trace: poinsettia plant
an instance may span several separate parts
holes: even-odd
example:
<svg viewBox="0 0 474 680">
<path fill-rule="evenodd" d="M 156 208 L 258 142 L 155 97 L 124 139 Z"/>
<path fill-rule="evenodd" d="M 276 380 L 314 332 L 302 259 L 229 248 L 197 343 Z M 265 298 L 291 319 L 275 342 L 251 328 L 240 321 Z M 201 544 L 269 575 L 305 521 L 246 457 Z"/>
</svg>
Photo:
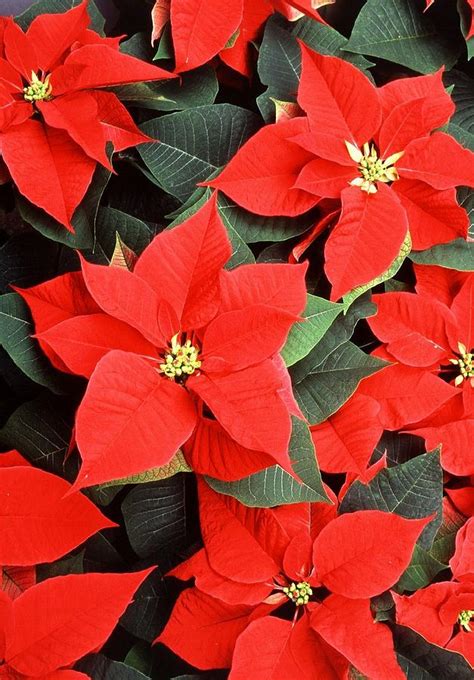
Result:
<svg viewBox="0 0 474 680">
<path fill-rule="evenodd" d="M 1 18 L 0 41 L 0 98 L 1 102 L 0 135 L 1 158 L 20 193 L 72 231 L 71 218 L 90 184 L 97 162 L 111 169 L 106 144 L 111 141 L 115 152 L 147 141 L 115 94 L 99 88 L 147 80 L 156 80 L 172 77 L 167 72 L 128 55 L 120 53 L 118 39 L 104 38 L 88 28 L 90 21 L 87 9 L 88 1 L 84 1 L 64 14 L 40 15 L 34 19 L 25 33 L 11 18 Z M 75 173 L 69 173 L 72 165 Z"/>
<path fill-rule="evenodd" d="M 11 680 L 399 680 L 417 678 L 472 680 L 474 665 L 474 163 L 471 1 L 369 0 L 353 4 L 336 0 L 23 0 L 0 5 L 0 679 Z"/>
</svg>

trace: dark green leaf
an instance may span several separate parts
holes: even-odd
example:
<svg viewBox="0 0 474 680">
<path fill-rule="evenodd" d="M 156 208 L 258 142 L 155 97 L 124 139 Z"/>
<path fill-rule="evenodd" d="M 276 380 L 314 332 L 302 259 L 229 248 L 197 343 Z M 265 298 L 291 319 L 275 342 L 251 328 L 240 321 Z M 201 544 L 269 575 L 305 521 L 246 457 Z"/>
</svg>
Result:
<svg viewBox="0 0 474 680">
<path fill-rule="evenodd" d="M 443 516 L 442 523 L 435 537 L 430 553 L 434 558 L 443 563 L 447 564 L 453 555 L 455 550 L 455 541 L 457 533 L 466 521 L 466 517 L 459 512 L 446 498 L 443 507 Z"/>
<path fill-rule="evenodd" d="M 31 337 L 34 331 L 28 306 L 16 292 L 0 296 L 0 344 L 22 372 L 35 382 L 48 388 L 55 393 L 63 392 L 64 383 L 60 374 L 55 372 L 51 365 L 42 352 L 36 340 Z"/>
<path fill-rule="evenodd" d="M 169 617 L 172 606 L 166 594 L 166 586 L 162 577 L 158 571 L 154 571 L 146 580 L 135 594 L 133 602 L 128 608 L 121 620 L 121 625 L 130 633 L 140 639 L 152 643 L 160 633 Z"/>
<path fill-rule="evenodd" d="M 33 464 L 46 470 L 57 473 L 62 473 L 64 458 L 69 446 L 72 427 L 72 415 L 65 406 L 64 400 L 48 394 L 44 394 L 29 402 L 22 404 L 11 416 L 0 432 L 0 445 L 6 448 L 16 448 Z"/>
<path fill-rule="evenodd" d="M 459 238 L 446 244 L 438 245 L 424 251 L 411 252 L 409 258 L 417 264 L 435 265 L 460 271 L 474 271 L 474 241 L 469 242 Z"/>
<path fill-rule="evenodd" d="M 146 675 L 150 676 L 152 670 L 153 662 L 151 649 L 149 645 L 143 642 L 137 642 L 130 650 L 124 660 L 125 665 L 129 666 L 137 670 Z"/>
<path fill-rule="evenodd" d="M 153 234 L 149 227 L 143 222 L 137 218 L 114 208 L 108 207 L 101 207 L 98 212 L 96 224 L 96 241 L 93 252 L 102 254 L 110 261 L 115 248 L 116 238 L 116 233 L 118 233 L 125 245 L 139 255 L 151 241 Z"/>
<path fill-rule="evenodd" d="M 409 565 L 399 580 L 395 587 L 396 591 L 401 593 L 405 591 L 415 591 L 425 587 L 431 583 L 438 573 L 447 568 L 447 565 L 443 564 L 437 560 L 427 551 L 417 544 L 415 548 Z"/>
<path fill-rule="evenodd" d="M 197 183 L 205 180 L 226 164 L 239 148 L 258 128 L 258 117 L 249 111 L 230 104 L 216 104 L 211 106 L 204 106 L 171 114 L 149 121 L 141 126 L 143 131 L 151 137 L 160 140 L 158 142 L 140 145 L 139 152 L 148 169 L 162 188 L 183 202 L 192 194 Z"/>
<path fill-rule="evenodd" d="M 160 111 L 178 111 L 213 104 L 218 91 L 218 84 L 214 69 L 208 66 L 203 66 L 198 69 L 181 74 L 179 78 L 163 82 L 151 83 L 137 83 L 114 88 L 114 91 L 120 99 L 133 106 Z"/>
<path fill-rule="evenodd" d="M 303 233 L 311 227 L 314 222 L 314 213 L 310 212 L 295 218 L 283 217 L 266 217 L 253 214 L 237 206 L 224 195 L 219 193 L 218 200 L 218 208 L 225 225 L 233 228 L 246 243 L 254 243 L 267 241 L 275 242 L 288 240 Z"/>
<path fill-rule="evenodd" d="M 420 73 L 426 74 L 434 72 L 444 65 L 448 69 L 454 64 L 460 51 L 460 45 L 443 39 L 429 17 L 422 12 L 423 6 L 410 0 L 368 0 L 359 13 L 346 48 L 348 51 L 381 58 L 400 64 Z"/>
<path fill-rule="evenodd" d="M 405 463 L 392 468 L 382 469 L 367 485 L 355 480 L 345 495 L 340 507 L 340 513 L 351 512 L 359 510 L 378 510 L 395 513 L 408 519 L 417 519 L 436 514 L 436 518 L 424 529 L 419 541 L 420 547 L 429 548 L 441 523 L 441 514 L 443 490 L 443 475 L 440 463 L 440 455 L 437 451 L 421 455 Z"/>
<path fill-rule="evenodd" d="M 360 381 L 387 365 L 383 360 L 365 354 L 360 348 L 348 340 L 329 354 L 318 365 L 314 366 L 298 381 L 292 373 L 295 382 L 294 387 L 295 396 L 303 413 L 311 424 L 316 424 L 324 421 L 344 404 L 355 391 Z M 301 366 L 318 347 L 306 358 L 294 366 L 298 371 L 298 379 L 301 375 Z"/>
<path fill-rule="evenodd" d="M 453 70 L 445 75 L 444 80 L 447 85 L 455 85 L 451 95 L 456 107 L 455 113 L 450 120 L 446 130 L 461 143 L 469 149 L 474 150 L 474 80 L 461 71 Z"/>
<path fill-rule="evenodd" d="M 394 640 L 398 661 L 406 675 L 408 680 L 472 680 L 473 672 L 467 661 L 459 654 L 448 651 L 428 642 L 420 635 L 409 628 L 396 625 L 394 629 Z"/>
<path fill-rule="evenodd" d="M 38 234 L 34 233 L 22 233 L 14 235 L 0 247 L 0 292 L 11 292 L 10 283 L 22 287 L 26 287 L 34 285 L 45 279 L 51 278 L 57 274 L 57 265 L 61 249 L 58 244 L 43 238 Z"/>
<path fill-rule="evenodd" d="M 80 4 L 83 0 L 39 0 L 29 8 L 16 18 L 16 22 L 25 30 L 26 30 L 34 18 L 42 14 L 52 14 L 65 12 Z M 91 28 L 102 34 L 105 21 L 98 9 L 95 0 L 90 0 L 88 8 L 89 14 L 91 18 Z"/>
<path fill-rule="evenodd" d="M 342 304 L 330 302 L 324 299 L 308 294 L 306 307 L 302 315 L 305 320 L 294 325 L 291 330 L 286 343 L 281 354 L 287 366 L 291 366 L 305 357 L 323 337 L 335 319 L 342 311 L 344 307 Z"/>
<path fill-rule="evenodd" d="M 322 483 L 310 434 L 307 425 L 298 419 L 293 418 L 293 430 L 290 445 L 290 456 L 294 470 L 304 484 L 297 482 L 295 478 L 278 466 L 274 466 L 235 482 L 225 482 L 207 477 L 207 482 L 215 491 L 235 497 L 242 503 L 251 507 L 265 507 L 302 502 L 328 502 Z"/>
<path fill-rule="evenodd" d="M 87 674 L 93 679 L 102 680 L 151 680 L 145 675 L 136 669 L 117 661 L 112 660 L 101 654 L 90 654 L 75 664 L 75 669 Z"/>
<path fill-rule="evenodd" d="M 161 481 L 137 485 L 127 496 L 122 504 L 122 509 L 127 535 L 131 545 L 137 555 L 142 558 L 157 556 L 161 550 L 175 548 L 181 544 L 186 536 L 185 491 L 185 481 L 182 473 Z"/>
</svg>

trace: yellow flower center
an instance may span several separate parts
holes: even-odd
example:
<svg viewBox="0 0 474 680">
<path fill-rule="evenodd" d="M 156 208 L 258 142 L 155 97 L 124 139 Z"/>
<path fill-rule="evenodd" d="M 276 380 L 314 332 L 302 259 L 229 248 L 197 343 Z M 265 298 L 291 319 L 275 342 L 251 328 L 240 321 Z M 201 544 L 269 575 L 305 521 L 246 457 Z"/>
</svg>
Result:
<svg viewBox="0 0 474 680">
<path fill-rule="evenodd" d="M 30 84 L 23 89 L 24 95 L 24 99 L 30 102 L 33 102 L 43 100 L 48 100 L 52 98 L 52 88 L 50 81 L 51 74 L 40 77 L 32 71 Z"/>
<path fill-rule="evenodd" d="M 472 351 L 468 352 L 466 346 L 462 343 L 458 341 L 459 356 L 455 359 L 450 359 L 450 363 L 459 367 L 459 375 L 455 378 L 454 383 L 456 386 L 460 386 L 464 380 L 470 380 L 471 385 L 474 389 L 474 352 Z"/>
<path fill-rule="evenodd" d="M 178 333 L 171 340 L 170 350 L 163 355 L 163 363 L 159 365 L 160 371 L 164 373 L 168 379 L 182 381 L 201 367 L 201 362 L 199 359 L 199 349 L 192 345 L 190 340 L 186 340 L 183 345 L 178 342 Z"/>
<path fill-rule="evenodd" d="M 458 621 L 460 625 L 464 630 L 468 632 L 472 632 L 470 625 L 471 618 L 474 617 L 474 610 L 464 610 L 460 612 L 458 617 Z"/>
<path fill-rule="evenodd" d="M 288 598 L 293 602 L 294 602 L 297 607 L 308 604 L 310 596 L 313 594 L 312 588 L 308 582 L 303 581 L 298 583 L 292 582 L 288 587 L 284 587 L 283 591 Z"/>
<path fill-rule="evenodd" d="M 376 182 L 390 183 L 399 179 L 398 171 L 395 167 L 395 163 L 403 156 L 404 151 L 393 154 L 384 160 L 378 157 L 377 150 L 373 144 L 365 143 L 362 151 L 352 143 L 344 141 L 350 157 L 358 166 L 359 176 L 353 179 L 350 183 L 352 186 L 356 186 L 370 194 L 376 193 L 377 189 Z"/>
</svg>

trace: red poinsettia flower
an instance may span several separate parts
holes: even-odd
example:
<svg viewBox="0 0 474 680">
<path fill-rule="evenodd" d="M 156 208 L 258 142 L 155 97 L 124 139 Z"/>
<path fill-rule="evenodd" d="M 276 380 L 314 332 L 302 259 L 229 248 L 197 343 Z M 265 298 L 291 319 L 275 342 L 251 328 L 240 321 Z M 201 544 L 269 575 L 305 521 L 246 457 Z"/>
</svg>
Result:
<svg viewBox="0 0 474 680">
<path fill-rule="evenodd" d="M 0 679 L 7 680 L 84 680 L 90 676 L 68 668 L 87 654 L 98 650 L 105 643 L 132 599 L 134 593 L 153 569 L 127 574 L 93 573 L 68 575 L 48 579 L 30 588 L 13 601 L 4 593 L 0 591 Z"/>
<path fill-rule="evenodd" d="M 399 292 L 374 295 L 373 299 L 377 306 L 377 314 L 368 320 L 371 330 L 385 344 L 374 353 L 394 363 L 376 376 L 368 378 L 360 390 L 378 401 L 381 408 L 379 417 L 386 429 L 406 429 L 425 438 L 428 448 L 432 449 L 442 443 L 441 457 L 443 468 L 456 475 L 469 475 L 474 473 L 474 456 L 469 455 L 474 429 L 474 318 L 472 313 L 474 297 L 474 274 L 470 273 L 457 277 L 458 285 L 452 279 L 451 286 L 455 292 L 452 297 L 445 287 L 446 275 L 435 270 L 428 276 L 423 273 L 417 293 Z"/>
<path fill-rule="evenodd" d="M 429 519 L 408 520 L 393 514 L 376 511 L 361 511 L 335 517 L 335 506 L 320 503 L 291 505 L 273 509 L 247 508 L 234 499 L 216 494 L 199 479 L 200 517 L 204 548 L 172 572 L 174 576 L 185 580 L 195 577 L 195 586 L 181 593 L 166 627 L 158 639 L 190 663 L 202 669 L 231 667 L 230 680 L 245 680 L 252 668 L 252 679 L 271 677 L 338 680 L 344 677 L 350 663 L 373 680 L 402 680 L 404 675 L 396 660 L 390 631 L 384 624 L 375 622 L 370 607 L 370 598 L 385 591 L 396 582 L 407 566 L 417 539 Z M 270 616 L 277 613 L 284 616 L 290 602 L 289 620 Z"/>
<path fill-rule="evenodd" d="M 396 614 L 397 622 L 414 630 L 422 635 L 428 641 L 463 655 L 474 668 L 474 583 L 440 582 L 419 590 L 411 596 L 400 596 L 393 594 L 396 605 Z"/>
<path fill-rule="evenodd" d="M 255 213 L 267 215 L 299 215 L 325 198 L 342 201 L 342 213 L 327 241 L 325 249 L 325 271 L 333 286 L 331 299 L 338 299 L 356 286 L 367 283 L 386 271 L 398 255 L 409 231 L 415 249 L 420 250 L 467 235 L 468 221 L 466 213 L 456 202 L 455 187 L 459 185 L 474 186 L 474 155 L 446 134 L 435 130 L 447 122 L 454 111 L 454 105 L 444 89 L 440 72 L 433 75 L 396 80 L 381 88 L 375 88 L 365 75 L 352 65 L 336 57 L 321 56 L 302 45 L 302 73 L 298 93 L 298 103 L 307 115 L 264 127 L 245 144 L 218 177 L 208 183 L 227 194 L 239 205 Z"/>
<path fill-rule="evenodd" d="M 230 0 L 224 3 L 217 0 L 157 0 L 152 11 L 153 27 L 152 41 L 159 39 L 167 22 L 171 20 L 172 35 L 177 72 L 188 71 L 208 62 L 217 55 L 229 66 L 247 77 L 251 76 L 250 53 L 250 46 L 258 37 L 266 20 L 274 11 L 278 11 L 291 21 L 296 20 L 305 15 L 324 23 L 318 12 L 319 8 L 325 5 L 333 4 L 336 0 Z"/>
<path fill-rule="evenodd" d="M 166 71 L 119 52 L 118 40 L 102 38 L 87 28 L 90 21 L 87 11 L 87 0 L 64 14 L 43 14 L 34 19 L 25 34 L 12 19 L 3 19 L 3 34 L 0 38 L 0 153 L 16 186 L 21 193 L 69 229 L 74 211 L 84 196 L 97 163 L 111 168 L 106 151 L 107 141 L 117 151 L 149 140 L 138 129 L 127 111 L 114 94 L 97 88 L 147 80 L 156 80 L 173 77 Z"/>
<path fill-rule="evenodd" d="M 160 233 L 138 259 L 132 271 L 118 266 L 101 266 L 82 261 L 82 273 L 69 274 L 21 292 L 32 311 L 39 339 L 55 366 L 91 379 L 77 414 L 75 434 L 83 463 L 76 486 L 86 486 L 134 474 L 168 462 L 183 444 L 186 455 L 196 469 L 225 479 L 237 479 L 276 463 L 289 468 L 288 450 L 291 427 L 290 414 L 300 414 L 292 394 L 290 379 L 279 352 L 306 302 L 305 277 L 306 265 L 264 264 L 242 266 L 227 272 L 223 267 L 231 255 L 230 243 L 212 200 L 180 227 Z"/>
</svg>

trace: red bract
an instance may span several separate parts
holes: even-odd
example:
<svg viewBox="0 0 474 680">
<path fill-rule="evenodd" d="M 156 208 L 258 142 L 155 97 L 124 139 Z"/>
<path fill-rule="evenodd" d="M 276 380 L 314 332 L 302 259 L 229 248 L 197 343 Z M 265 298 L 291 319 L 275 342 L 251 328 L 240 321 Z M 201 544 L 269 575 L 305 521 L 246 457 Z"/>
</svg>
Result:
<svg viewBox="0 0 474 680">
<path fill-rule="evenodd" d="M 325 252 L 325 271 L 332 285 L 332 299 L 337 299 L 358 285 L 368 283 L 387 270 L 398 255 L 409 231 L 414 248 L 420 250 L 467 235 L 468 220 L 465 211 L 457 204 L 455 187 L 461 185 L 474 186 L 474 156 L 447 134 L 433 131 L 447 122 L 454 111 L 454 105 L 444 89 L 440 72 L 433 75 L 396 80 L 381 88 L 375 88 L 365 75 L 352 65 L 336 57 L 321 56 L 302 45 L 303 61 L 297 101 L 307 116 L 266 126 L 246 143 L 217 178 L 209 184 L 223 191 L 241 206 L 258 214 L 271 215 L 299 215 L 325 198 L 341 199 L 343 212 L 327 241 Z"/>
<path fill-rule="evenodd" d="M 474 299 L 474 274 L 465 274 L 450 293 L 445 287 L 445 273 L 439 275 L 435 269 L 429 276 L 424 272 L 421 279 L 422 284 L 418 293 L 389 293 L 372 296 L 378 307 L 376 315 L 368 320 L 371 330 L 385 345 L 375 353 L 395 363 L 361 385 L 361 391 L 379 401 L 381 407 L 380 419 L 386 429 L 406 428 L 425 438 L 430 450 L 442 442 L 441 460 L 444 468 L 455 475 L 469 475 L 474 473 L 474 458 L 469 454 L 474 428 L 474 318 L 472 314 Z"/>
<path fill-rule="evenodd" d="M 119 52 L 118 40 L 101 37 L 87 28 L 89 21 L 87 0 L 64 14 L 44 14 L 34 19 L 25 34 L 12 19 L 4 20 L 3 38 L 0 45 L 0 152 L 14 182 L 21 193 L 70 230 L 72 215 L 87 190 L 97 163 L 111 168 L 106 151 L 106 142 L 111 142 L 115 152 L 149 140 L 136 126 L 126 109 L 113 93 L 99 90 L 104 87 L 147 80 L 156 80 L 172 77 L 166 71 Z M 74 165 L 74 173 L 69 172 Z"/>
<path fill-rule="evenodd" d="M 396 606 L 396 614 L 397 622 L 418 632 L 430 642 L 461 654 L 474 666 L 474 638 L 472 634 L 471 621 L 474 617 L 474 583 L 441 582 L 420 590 L 410 596 L 400 596 L 393 594 Z"/>
<path fill-rule="evenodd" d="M 0 678 L 7 680 L 26 680 L 33 678 L 44 680 L 75 680 L 89 676 L 66 668 L 86 654 L 99 649 L 107 640 L 132 598 L 134 593 L 152 569 L 139 572 L 128 574 L 99 574 L 93 573 L 63 576 L 48 579 L 32 587 L 12 602 L 4 593 L 0 593 Z"/>
<path fill-rule="evenodd" d="M 66 496 L 71 487 L 69 483 L 57 476 L 29 466 L 0 468 L 0 533 L 2 537 L 0 544 L 0 565 L 28 566 L 55 560 L 75 548 L 96 532 L 116 525 L 108 520 L 90 500 L 81 494 Z"/>
<path fill-rule="evenodd" d="M 229 66 L 246 76 L 251 77 L 250 58 L 249 51 L 252 42 L 257 39 L 268 17 L 275 11 L 282 13 L 288 20 L 296 20 L 305 14 L 321 22 L 317 9 L 325 5 L 332 4 L 336 0 L 235 0 L 230 0 L 224 3 L 217 0 L 157 0 L 152 12 L 153 26 L 152 41 L 157 40 L 161 35 L 167 21 L 171 19 L 171 25 L 177 72 L 188 71 L 208 62 L 217 55 Z"/>
<path fill-rule="evenodd" d="M 76 417 L 76 437 L 83 463 L 75 488 L 132 475 L 168 462 L 182 445 L 193 464 L 201 471 L 226 479 L 237 479 L 275 463 L 289 468 L 288 448 L 291 428 L 290 414 L 300 414 L 291 391 L 290 377 L 278 353 L 305 304 L 305 265 L 266 264 L 248 265 L 229 271 L 222 269 L 232 253 L 228 238 L 212 200 L 184 224 L 157 236 L 136 262 L 133 272 L 117 266 L 105 267 L 82 261 L 82 272 L 59 277 L 53 281 L 20 292 L 30 306 L 42 344 L 49 347 L 48 356 L 60 368 L 91 378 Z"/>
<path fill-rule="evenodd" d="M 416 540 L 430 519 L 408 520 L 392 514 L 376 511 L 364 511 L 341 515 L 329 521 L 319 510 L 322 504 L 301 504 L 272 509 L 248 509 L 232 498 L 216 495 L 200 480 L 200 515 L 204 548 L 172 572 L 178 579 L 196 578 L 195 586 L 183 592 L 176 604 L 169 622 L 158 639 L 189 662 L 201 668 L 231 667 L 230 680 L 243 680 L 251 667 L 254 679 L 312 678 L 319 677 L 330 680 L 344 677 L 350 662 L 373 680 L 401 680 L 404 676 L 396 661 L 390 630 L 384 624 L 375 623 L 370 608 L 370 597 L 381 593 L 395 583 L 408 565 Z M 288 602 L 294 604 L 293 623 L 269 615 Z M 327 598 L 320 585 L 333 591 Z"/>
</svg>

